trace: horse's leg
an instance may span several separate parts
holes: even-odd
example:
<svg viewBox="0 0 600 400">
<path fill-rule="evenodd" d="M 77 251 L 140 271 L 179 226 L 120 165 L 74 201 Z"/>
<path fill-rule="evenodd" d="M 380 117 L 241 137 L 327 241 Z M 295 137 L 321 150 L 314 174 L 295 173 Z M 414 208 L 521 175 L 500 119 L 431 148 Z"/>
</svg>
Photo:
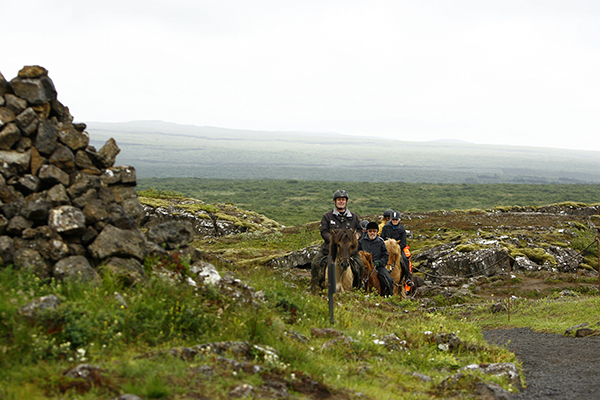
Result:
<svg viewBox="0 0 600 400">
<path fill-rule="evenodd" d="M 348 267 L 343 273 L 342 281 L 345 290 L 348 291 L 352 290 L 352 289 L 354 285 L 354 274 L 352 270 L 352 268 Z"/>
</svg>

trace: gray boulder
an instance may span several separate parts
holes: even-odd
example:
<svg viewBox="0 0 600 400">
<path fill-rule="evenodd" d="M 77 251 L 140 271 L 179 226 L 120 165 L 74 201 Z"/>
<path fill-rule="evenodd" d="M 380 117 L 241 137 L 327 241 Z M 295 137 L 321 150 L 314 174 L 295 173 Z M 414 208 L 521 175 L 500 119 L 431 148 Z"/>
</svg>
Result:
<svg viewBox="0 0 600 400">
<path fill-rule="evenodd" d="M 110 207 L 100 199 L 92 199 L 87 202 L 83 208 L 83 212 L 85 216 L 87 225 L 91 225 L 99 221 L 103 221 L 109 218 L 110 214 Z"/>
<path fill-rule="evenodd" d="M 170 221 L 160 224 L 151 226 L 148 230 L 146 234 L 147 239 L 161 246 L 165 246 L 168 249 L 173 249 L 180 247 L 187 246 L 194 238 L 194 229 L 191 223 L 179 221 Z"/>
<path fill-rule="evenodd" d="M 17 185 L 19 190 L 23 193 L 26 194 L 37 192 L 40 187 L 40 179 L 35 176 L 30 174 L 26 174 L 18 179 Z"/>
<path fill-rule="evenodd" d="M 67 205 L 63 206 L 60 206 L 51 210 L 50 211 L 48 223 L 51 228 L 57 233 L 70 234 L 77 234 L 82 233 L 85 228 L 85 216 L 79 208 Z"/>
<path fill-rule="evenodd" d="M 30 107 L 28 107 L 22 112 L 16 116 L 15 120 L 17 124 L 21 129 L 21 130 L 25 136 L 29 136 L 33 133 L 37 131 L 39 122 L 39 118 L 36 112 Z"/>
<path fill-rule="evenodd" d="M 88 248 L 94 258 L 103 260 L 109 257 L 124 257 L 128 258 L 132 257 L 142 261 L 146 254 L 146 250 L 145 239 L 142 233 L 138 229 L 130 230 L 120 229 L 111 225 L 107 225 Z"/>
<path fill-rule="evenodd" d="M 10 109 L 16 114 L 18 114 L 25 110 L 27 106 L 27 104 L 26 100 L 20 98 L 12 94 L 6 94 L 5 97 L 6 102 L 6 106 Z"/>
<path fill-rule="evenodd" d="M 0 236 L 0 265 L 4 265 L 13 261 L 14 255 L 14 247 L 12 238 L 8 236 Z"/>
<path fill-rule="evenodd" d="M 46 192 L 46 200 L 51 203 L 53 207 L 64 205 L 70 205 L 70 200 L 67 193 L 64 184 L 56 184 Z"/>
<path fill-rule="evenodd" d="M 90 282 L 99 281 L 100 277 L 92 267 L 87 259 L 83 256 L 76 255 L 64 258 L 57 262 L 54 266 L 53 274 L 55 278 L 59 280 L 70 281 Z"/>
<path fill-rule="evenodd" d="M 97 158 L 103 168 L 109 168 L 113 166 L 115 162 L 116 158 L 120 151 L 114 139 L 110 138 L 98 152 L 97 154 Z"/>
<path fill-rule="evenodd" d="M 522 388 L 519 370 L 515 364 L 506 362 L 506 363 L 478 364 L 470 364 L 466 366 L 462 367 L 458 370 L 459 372 L 466 371 L 479 371 L 485 374 L 503 377 L 506 377 L 510 383 L 512 385 L 516 388 L 520 389 Z"/>
<path fill-rule="evenodd" d="M 50 277 L 50 269 L 46 264 L 44 260 L 38 251 L 29 248 L 25 248 L 18 251 L 15 257 L 14 261 L 16 265 L 22 269 L 28 270 L 37 276 L 43 279 Z"/>
<path fill-rule="evenodd" d="M 49 163 L 56 166 L 67 173 L 72 173 L 75 169 L 75 158 L 73 153 L 68 147 L 63 145 L 57 144 L 56 148 L 52 153 L 49 158 Z"/>
<path fill-rule="evenodd" d="M 54 295 L 48 295 L 39 298 L 23 306 L 19 310 L 19 314 L 23 316 L 32 318 L 37 316 L 41 313 L 47 310 L 53 310 L 57 308 L 61 303 L 60 299 Z"/>
<path fill-rule="evenodd" d="M 20 210 L 20 214 L 27 219 L 33 221 L 47 220 L 49 211 L 52 207 L 52 204 L 45 200 L 43 195 L 37 194 L 31 195 L 33 196 L 28 196 Z"/>
<path fill-rule="evenodd" d="M 48 120 L 41 120 L 38 125 L 38 130 L 37 135 L 35 141 L 35 146 L 39 153 L 47 156 L 51 154 L 55 149 L 57 144 L 56 140 L 58 135 L 56 126 L 52 122 Z"/>
<path fill-rule="evenodd" d="M 202 282 L 210 284 L 216 284 L 221 281 L 221 277 L 214 265 L 205 261 L 199 261 L 190 266 L 190 272 L 198 277 Z"/>
<path fill-rule="evenodd" d="M 270 267 L 287 268 L 292 268 L 311 269 L 311 261 L 315 254 L 319 252 L 321 245 L 313 245 L 297 251 L 292 252 L 284 256 L 275 258 L 267 262 L 266 265 Z"/>
<path fill-rule="evenodd" d="M 53 165 L 44 164 L 39 168 L 38 172 L 38 176 L 41 181 L 48 186 L 52 186 L 57 184 L 61 184 L 65 186 L 69 186 L 69 175 L 63 171 L 59 168 Z"/>
<path fill-rule="evenodd" d="M 128 285 L 132 285 L 145 282 L 148 278 L 146 273 L 143 268 L 142 264 L 138 260 L 131 258 L 125 258 L 113 257 L 101 266 L 101 269 L 104 273 L 108 273 L 118 280 Z"/>
<path fill-rule="evenodd" d="M 15 174 L 20 174 L 26 172 L 29 168 L 31 157 L 31 150 L 22 153 L 17 151 L 11 150 L 0 150 L 0 165 L 6 165 L 9 171 Z"/>
<path fill-rule="evenodd" d="M 13 145 L 18 142 L 21 137 L 20 131 L 18 127 L 15 123 L 9 123 L 0 130 L 0 150 L 10 150 Z"/>
<path fill-rule="evenodd" d="M 89 141 L 89 135 L 85 132 L 81 132 L 75 129 L 75 127 L 71 124 L 66 124 L 60 123 L 58 126 L 58 140 L 68 147 L 71 151 L 75 152 L 87 148 Z"/>
<path fill-rule="evenodd" d="M 35 79 L 17 77 L 11 80 L 10 84 L 16 96 L 26 100 L 29 104 L 36 105 L 44 104 L 56 99 L 57 93 L 53 83 L 48 76 L 42 76 Z"/>
<path fill-rule="evenodd" d="M 69 254 L 69 248 L 67 244 L 63 241 L 61 239 L 59 235 L 55 235 L 58 237 L 48 238 L 38 238 L 36 241 L 36 248 L 42 257 L 43 259 L 56 261 L 61 259 Z"/>
</svg>

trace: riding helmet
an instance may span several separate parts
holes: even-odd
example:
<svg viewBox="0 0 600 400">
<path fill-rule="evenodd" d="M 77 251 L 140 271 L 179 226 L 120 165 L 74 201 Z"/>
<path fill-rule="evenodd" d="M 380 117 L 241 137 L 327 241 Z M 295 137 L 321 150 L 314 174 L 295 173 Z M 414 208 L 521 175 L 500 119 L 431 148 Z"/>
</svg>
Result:
<svg viewBox="0 0 600 400">
<path fill-rule="evenodd" d="M 338 190 L 334 193 L 333 197 L 333 201 L 334 200 L 338 198 L 344 198 L 349 199 L 349 197 L 346 191 L 344 190 Z"/>
<path fill-rule="evenodd" d="M 388 209 L 384 211 L 383 216 L 384 217 L 390 218 L 392 213 L 395 212 L 391 209 Z"/>
</svg>

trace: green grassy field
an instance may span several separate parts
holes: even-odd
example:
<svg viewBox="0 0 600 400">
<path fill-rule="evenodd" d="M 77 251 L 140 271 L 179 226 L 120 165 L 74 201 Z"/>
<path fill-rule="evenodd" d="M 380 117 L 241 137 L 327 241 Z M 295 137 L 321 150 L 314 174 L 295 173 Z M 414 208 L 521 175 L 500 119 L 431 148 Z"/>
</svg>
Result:
<svg viewBox="0 0 600 400">
<path fill-rule="evenodd" d="M 347 190 L 350 196 L 349 209 L 361 215 L 381 214 L 385 209 L 390 208 L 402 212 L 421 212 L 435 210 L 469 209 L 473 208 L 486 209 L 498 206 L 538 206 L 566 202 L 577 202 L 591 204 L 600 202 L 600 185 L 566 184 L 549 184 L 539 185 L 517 184 L 437 184 L 390 182 L 348 182 L 281 180 L 264 179 L 260 180 L 183 178 L 143 178 L 138 180 L 138 191 L 152 189 L 179 192 L 187 196 L 199 199 L 209 203 L 229 202 L 237 205 L 244 209 L 255 211 L 288 226 L 298 225 L 320 220 L 322 214 L 332 207 L 332 195 L 339 187 Z"/>
</svg>

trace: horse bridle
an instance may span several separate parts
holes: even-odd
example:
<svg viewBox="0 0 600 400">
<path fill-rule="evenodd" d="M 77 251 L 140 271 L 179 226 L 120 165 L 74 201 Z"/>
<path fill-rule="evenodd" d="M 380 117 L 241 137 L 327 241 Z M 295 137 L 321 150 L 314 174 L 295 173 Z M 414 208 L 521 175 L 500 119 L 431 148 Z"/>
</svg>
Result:
<svg viewBox="0 0 600 400">
<path fill-rule="evenodd" d="M 367 278 L 363 278 L 363 284 L 365 287 L 367 283 L 370 278 L 372 277 L 376 270 L 375 266 L 372 271 Z"/>
</svg>

